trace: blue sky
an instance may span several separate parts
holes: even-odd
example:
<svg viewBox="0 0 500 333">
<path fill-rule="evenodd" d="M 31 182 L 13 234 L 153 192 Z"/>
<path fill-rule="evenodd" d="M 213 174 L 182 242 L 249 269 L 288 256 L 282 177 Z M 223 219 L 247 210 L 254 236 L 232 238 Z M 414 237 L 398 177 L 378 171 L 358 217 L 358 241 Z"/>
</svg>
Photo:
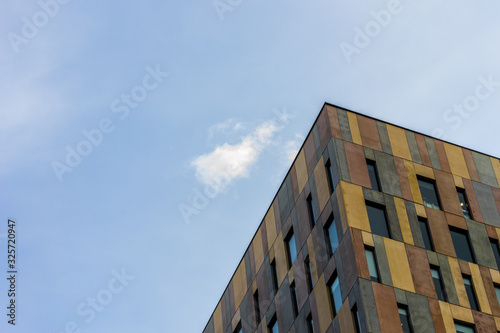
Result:
<svg viewBox="0 0 500 333">
<path fill-rule="evenodd" d="M 500 3 L 472 3 L 468 1 L 420 3 L 411 0 L 358 2 L 348 1 L 249 1 L 245 0 L 127 1 L 88 2 L 75 0 L 5 1 L 0 4 L 0 211 L 0 234 L 6 234 L 8 218 L 17 220 L 18 281 L 16 328 L 6 323 L 7 280 L 0 279 L 0 332 L 62 332 L 74 326 L 84 332 L 201 332 L 269 206 L 296 152 L 325 101 L 430 135 L 443 136 L 449 141 L 499 157 L 498 132 L 500 97 L 500 23 L 497 18 Z M 6 240 L 0 235 L 0 276 L 6 276 Z M 208 188 L 213 198 L 193 203 L 194 196 Z M 224 185 L 214 188 L 217 177 Z M 180 213 L 189 206 L 192 214 Z"/>
</svg>

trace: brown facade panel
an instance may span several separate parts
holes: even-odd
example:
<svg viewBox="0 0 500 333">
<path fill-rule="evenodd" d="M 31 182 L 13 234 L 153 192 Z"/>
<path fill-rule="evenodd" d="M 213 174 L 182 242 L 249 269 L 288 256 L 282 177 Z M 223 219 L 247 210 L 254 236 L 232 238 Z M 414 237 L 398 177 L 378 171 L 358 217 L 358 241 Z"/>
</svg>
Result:
<svg viewBox="0 0 500 333">
<path fill-rule="evenodd" d="M 364 187 L 371 188 L 370 178 L 369 178 L 367 166 L 365 157 L 363 147 L 349 142 L 344 142 L 345 151 L 348 165 L 351 182 Z"/>
<path fill-rule="evenodd" d="M 406 245 L 406 251 L 408 255 L 408 259 L 416 293 L 422 295 L 433 298 L 437 298 L 432 278 L 429 264 L 427 256 L 426 250 L 410 245 Z"/>
<path fill-rule="evenodd" d="M 433 243 L 434 244 L 436 252 L 444 254 L 449 256 L 456 257 L 449 229 L 448 224 L 445 217 L 444 212 L 434 209 L 426 207 L 426 211 L 428 220 L 428 225 L 433 239 L 440 240 Z"/>
<path fill-rule="evenodd" d="M 439 301 L 436 299 L 429 298 L 428 300 L 431 313 L 435 330 L 436 333 L 447 333 L 441 312 L 440 308 Z"/>
<path fill-rule="evenodd" d="M 327 110 L 323 109 L 320 114 L 318 118 L 317 123 L 320 141 L 320 151 L 324 151 L 326 148 L 331 137 L 331 132 L 329 119 Z"/>
<path fill-rule="evenodd" d="M 458 197 L 454 180 L 452 175 L 435 169 L 434 173 L 436 178 L 436 182 L 438 189 L 439 194 L 444 211 L 452 213 L 460 216 L 463 214 Z"/>
<path fill-rule="evenodd" d="M 381 332 L 402 333 L 401 323 L 394 318 L 399 318 L 399 316 L 396 299 L 394 291 L 392 287 L 387 286 L 373 282 L 372 286 L 378 317 L 380 325 Z"/>
<path fill-rule="evenodd" d="M 415 132 L 415 137 L 422 161 L 422 164 L 429 167 L 433 167 L 432 166 L 430 158 L 426 145 L 425 140 L 423 135 L 416 133 Z"/>
<path fill-rule="evenodd" d="M 439 159 L 440 165 L 442 170 L 446 172 L 451 173 L 451 171 L 446 153 L 443 142 L 439 140 L 435 139 L 434 138 L 434 142 L 437 154 Z"/>
<path fill-rule="evenodd" d="M 357 115 L 358 124 L 362 140 L 364 146 L 380 151 L 382 151 L 382 146 L 376 122 L 374 119 L 369 118 L 359 115 Z"/>
<path fill-rule="evenodd" d="M 475 311 L 473 311 L 473 315 L 475 324 L 475 332 L 478 333 L 488 333 L 497 332 L 497 330 L 495 320 L 493 316 L 482 313 Z"/>
<path fill-rule="evenodd" d="M 400 186 L 402 194 L 404 199 L 411 201 L 413 201 L 413 198 L 411 189 L 409 181 L 407 176 L 405 164 L 403 159 L 398 157 L 394 157 L 395 165 L 397 172 Z"/>
<path fill-rule="evenodd" d="M 472 156 L 472 154 L 470 150 L 463 148 L 462 149 L 465 160 L 469 173 L 471 180 L 479 182 L 479 177 L 474 160 Z"/>
<path fill-rule="evenodd" d="M 484 222 L 477 198 L 475 192 L 474 188 L 471 181 L 467 179 L 463 179 L 463 181 L 466 192 L 467 197 L 471 211 L 473 219 L 477 221 Z"/>
</svg>

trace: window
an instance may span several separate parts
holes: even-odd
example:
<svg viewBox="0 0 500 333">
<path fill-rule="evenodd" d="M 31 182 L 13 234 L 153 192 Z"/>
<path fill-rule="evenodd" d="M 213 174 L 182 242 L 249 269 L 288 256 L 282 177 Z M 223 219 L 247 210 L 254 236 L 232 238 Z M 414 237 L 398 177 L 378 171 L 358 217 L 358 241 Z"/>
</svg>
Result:
<svg viewBox="0 0 500 333">
<path fill-rule="evenodd" d="M 469 205 L 466 195 L 465 190 L 460 188 L 457 188 L 457 192 L 461 207 L 465 218 L 472 219 L 472 216 Z"/>
<path fill-rule="evenodd" d="M 274 294 L 275 293 L 278 291 L 278 281 L 276 264 L 275 260 L 273 260 L 270 265 L 271 269 L 271 275 L 273 287 Z"/>
<path fill-rule="evenodd" d="M 310 193 L 306 200 L 307 201 L 307 205 L 308 213 L 310 221 L 311 229 L 312 229 L 315 224 L 316 218 L 315 214 L 314 207 L 311 194 Z"/>
<path fill-rule="evenodd" d="M 241 333 L 243 332 L 242 330 L 242 326 L 240 321 L 233 332 L 236 333 Z"/>
<path fill-rule="evenodd" d="M 271 320 L 268 326 L 268 333 L 279 333 L 278 325 L 277 320 L 275 315 Z"/>
<path fill-rule="evenodd" d="M 426 250 L 433 251 L 433 244 L 431 239 L 427 221 L 425 218 L 419 217 L 418 216 L 418 220 L 423 240 L 424 244 Z"/>
<path fill-rule="evenodd" d="M 498 241 L 490 238 L 490 242 L 493 253 L 497 264 L 498 269 L 500 269 L 500 253 L 498 245 Z"/>
<path fill-rule="evenodd" d="M 495 284 L 494 287 L 498 303 L 500 304 L 500 286 Z"/>
<path fill-rule="evenodd" d="M 356 304 L 352 309 L 351 311 L 353 319 L 356 332 L 357 333 L 362 333 L 361 324 L 359 313 Z"/>
<path fill-rule="evenodd" d="M 335 277 L 335 278 L 331 284 L 329 290 L 330 288 L 330 297 L 332 306 L 333 316 L 334 318 L 342 305 L 342 300 L 340 288 L 339 281 L 338 277 Z"/>
<path fill-rule="evenodd" d="M 288 263 L 290 269 L 297 257 L 297 251 L 296 249 L 295 238 L 292 230 L 286 239 L 286 246 L 288 258 Z"/>
<path fill-rule="evenodd" d="M 450 231 L 455 250 L 458 259 L 470 262 L 475 262 L 468 235 L 467 231 L 455 228 L 450 228 Z"/>
<path fill-rule="evenodd" d="M 314 333 L 314 327 L 313 323 L 312 314 L 309 314 L 306 319 L 307 323 L 307 333 Z"/>
<path fill-rule="evenodd" d="M 463 275 L 463 280 L 468 298 L 469 299 L 470 307 L 473 310 L 479 311 L 478 308 L 476 297 L 474 292 L 471 277 L 466 275 Z"/>
<path fill-rule="evenodd" d="M 366 160 L 370 180 L 372 189 L 380 192 L 380 183 L 379 181 L 377 169 L 375 161 L 366 159 L 368 160 Z"/>
<path fill-rule="evenodd" d="M 365 248 L 365 253 L 367 261 L 371 281 L 378 282 L 380 282 L 379 276 L 378 267 L 374 250 L 373 248 Z"/>
<path fill-rule="evenodd" d="M 437 294 L 437 298 L 442 301 L 447 301 L 447 299 L 444 287 L 442 282 L 441 275 L 439 268 L 439 267 L 435 266 L 431 266 L 431 273 L 435 288 L 436 294 Z"/>
<path fill-rule="evenodd" d="M 254 307 L 255 313 L 256 325 L 257 327 L 260 322 L 261 318 L 260 310 L 260 306 L 258 290 L 257 289 L 253 295 Z"/>
<path fill-rule="evenodd" d="M 408 309 L 406 306 L 402 305 L 398 305 L 398 310 L 403 333 L 411 333 L 413 332 L 410 321 Z"/>
<path fill-rule="evenodd" d="M 291 296 L 292 306 L 294 318 L 296 318 L 298 314 L 298 308 L 297 293 L 295 285 L 295 283 L 292 283 L 290 286 L 290 290 Z"/>
<path fill-rule="evenodd" d="M 455 322 L 455 328 L 457 333 L 474 333 L 474 327 L 469 325 L 459 323 Z"/>
<path fill-rule="evenodd" d="M 334 191 L 334 187 L 335 183 L 333 176 L 333 172 L 331 164 L 330 159 L 328 159 L 325 165 L 326 170 L 327 174 L 328 182 L 330 192 L 330 196 Z"/>
<path fill-rule="evenodd" d="M 437 194 L 435 183 L 433 180 L 428 179 L 420 177 L 417 177 L 420 190 L 424 205 L 428 207 L 438 209 L 440 210 L 441 208 Z"/>
<path fill-rule="evenodd" d="M 329 257 L 331 257 L 337 248 L 339 244 L 336 226 L 335 220 L 333 214 L 331 214 L 326 224 L 325 225 L 325 234 L 327 249 Z"/>
<path fill-rule="evenodd" d="M 307 284 L 309 294 L 313 289 L 313 282 L 311 264 L 308 256 L 305 260 L 304 262 L 305 266 L 305 269 Z"/>
<path fill-rule="evenodd" d="M 386 214 L 385 207 L 374 203 L 366 202 L 368 216 L 371 229 L 372 233 L 379 235 L 383 237 L 390 238 L 390 235 L 388 227 Z"/>
</svg>

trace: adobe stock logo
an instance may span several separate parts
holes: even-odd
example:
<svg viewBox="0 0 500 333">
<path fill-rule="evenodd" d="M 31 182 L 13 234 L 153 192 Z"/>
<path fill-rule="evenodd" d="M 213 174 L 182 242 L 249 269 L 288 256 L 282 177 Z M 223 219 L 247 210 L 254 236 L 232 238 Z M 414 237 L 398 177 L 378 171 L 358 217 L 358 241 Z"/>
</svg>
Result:
<svg viewBox="0 0 500 333">
<path fill-rule="evenodd" d="M 31 20 L 26 17 L 21 18 L 23 23 L 20 34 L 8 32 L 7 37 L 15 53 L 18 53 L 20 45 L 26 44 L 38 35 L 39 31 L 49 23 L 50 19 L 55 17 L 60 12 L 60 5 L 67 5 L 71 0 L 40 0 L 38 4 L 42 10 L 37 11 L 31 16 Z"/>
</svg>

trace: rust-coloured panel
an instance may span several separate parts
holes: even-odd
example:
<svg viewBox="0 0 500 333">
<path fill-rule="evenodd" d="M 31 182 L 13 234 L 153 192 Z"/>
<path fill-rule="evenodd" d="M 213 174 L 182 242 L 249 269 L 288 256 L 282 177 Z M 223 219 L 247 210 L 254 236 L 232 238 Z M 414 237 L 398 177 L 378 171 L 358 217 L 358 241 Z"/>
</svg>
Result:
<svg viewBox="0 0 500 333">
<path fill-rule="evenodd" d="M 327 178 L 326 169 L 324 164 L 323 157 L 321 157 L 316 165 L 313 173 L 315 181 L 319 207 L 319 211 L 321 212 L 330 198 L 330 191 Z"/>
<path fill-rule="evenodd" d="M 490 271 L 487 267 L 481 266 L 479 266 L 480 271 L 483 282 L 488 299 L 493 315 L 498 316 L 500 316 L 500 306 L 497 299 L 496 294 L 493 283 L 490 273 Z"/>
<path fill-rule="evenodd" d="M 319 117 L 318 115 L 317 123 L 320 140 L 320 144 L 321 150 L 322 152 L 326 147 L 331 137 L 330 123 L 329 121 L 328 114 L 327 110 L 323 109 L 321 110 Z"/>
<path fill-rule="evenodd" d="M 435 146 L 438 157 L 440 162 L 441 168 L 444 171 L 451 173 L 451 170 L 448 161 L 444 146 L 442 141 L 435 139 L 434 140 Z"/>
<path fill-rule="evenodd" d="M 473 281 L 473 285 L 477 298 L 478 304 L 479 302 L 479 307 L 481 311 L 486 313 L 491 314 L 491 310 L 489 302 L 483 282 L 483 280 L 478 265 L 469 262 L 469 266 L 471 271 L 471 276 Z"/>
<path fill-rule="evenodd" d="M 416 293 L 429 297 L 435 298 L 437 297 L 434 286 L 432 278 L 426 250 L 410 245 L 406 245 L 406 251 L 407 253 Z"/>
<path fill-rule="evenodd" d="M 365 249 L 363 241 L 363 233 L 369 234 L 368 233 L 355 229 L 351 229 L 352 237 L 352 241 L 353 251 L 356 261 L 357 268 L 359 277 L 364 278 L 370 281 L 370 276 L 366 259 L 365 253 Z M 349 264 L 353 263 L 343 263 L 344 265 Z M 372 243 L 373 245 L 373 238 Z"/>
<path fill-rule="evenodd" d="M 462 216 L 463 214 L 458 197 L 455 185 L 454 180 L 451 174 L 443 172 L 444 171 L 435 170 L 436 182 L 443 210 L 457 215 Z"/>
<path fill-rule="evenodd" d="M 471 211 L 473 219 L 477 221 L 484 222 L 478 202 L 475 194 L 475 190 L 474 189 L 471 181 L 467 179 L 463 179 L 464 185 L 466 192 L 467 197 Z"/>
<path fill-rule="evenodd" d="M 431 161 L 429 156 L 424 137 L 423 135 L 416 133 L 415 132 L 415 136 L 417 144 L 422 161 L 423 165 L 427 166 L 432 167 Z"/>
<path fill-rule="evenodd" d="M 495 227 L 489 225 L 485 225 L 489 238 L 498 239 L 498 235 L 496 230 Z"/>
<path fill-rule="evenodd" d="M 471 275 L 470 268 L 467 261 L 466 261 L 459 259 L 458 260 L 459 266 L 462 273 L 469 275 Z"/>
<path fill-rule="evenodd" d="M 307 168 L 307 174 L 310 175 L 313 170 L 315 166 L 317 161 L 315 144 L 314 140 L 314 136 L 312 132 L 311 132 L 306 139 L 303 149 L 304 149 L 305 156 Z"/>
<path fill-rule="evenodd" d="M 401 323 L 395 318 L 399 318 L 399 316 L 395 294 L 393 288 L 388 286 L 372 282 L 372 287 L 379 321 L 381 332 L 402 333 Z"/>
<path fill-rule="evenodd" d="M 294 197 L 294 201 L 296 201 L 300 193 L 298 187 L 298 181 L 295 166 L 296 165 L 292 165 L 290 172 L 292 184 L 293 191 Z"/>
<path fill-rule="evenodd" d="M 475 325 L 475 332 L 478 333 L 488 333 L 495 332 L 498 330 L 497 329 L 494 317 L 490 315 L 474 311 L 473 310 L 473 314 Z"/>
<path fill-rule="evenodd" d="M 342 139 L 342 135 L 338 118 L 337 108 L 327 105 L 325 107 L 327 111 L 329 120 L 330 126 L 331 135 L 336 138 L 341 139 Z"/>
<path fill-rule="evenodd" d="M 466 230 L 468 229 L 465 221 L 465 218 L 463 217 L 448 213 L 445 213 L 448 224 L 448 225 L 456 227 L 462 229 Z"/>
<path fill-rule="evenodd" d="M 444 212 L 434 209 L 426 207 L 426 211 L 427 215 L 429 228 L 432 235 L 432 238 L 439 241 L 434 242 L 436 252 L 444 254 L 449 256 L 456 257 L 456 256 L 449 230 L 448 224 L 445 217 Z"/>
<path fill-rule="evenodd" d="M 347 297 L 338 314 L 338 319 L 340 328 L 340 332 L 355 332 L 355 330 L 353 318 L 350 310 L 349 297 L 348 299 Z"/>
<path fill-rule="evenodd" d="M 446 329 L 444 323 L 443 318 L 441 314 L 441 310 L 437 299 L 429 298 L 428 297 L 429 306 L 432 317 L 435 330 L 435 333 L 446 333 Z"/>
<path fill-rule="evenodd" d="M 371 185 L 365 158 L 363 147 L 355 144 L 344 141 L 344 144 L 351 182 L 357 185 L 363 186 L 371 189 Z"/>
<path fill-rule="evenodd" d="M 357 115 L 358 124 L 362 140 L 364 146 L 371 148 L 375 150 L 382 151 L 382 146 L 381 144 L 377 126 L 375 120 L 370 118 L 359 115 Z"/>
<path fill-rule="evenodd" d="M 463 148 L 462 149 L 467 167 L 470 175 L 471 180 L 479 182 L 480 181 L 478 173 L 470 150 Z"/>
<path fill-rule="evenodd" d="M 409 181 L 407 175 L 404 161 L 403 159 L 398 157 L 394 157 L 395 164 L 402 193 L 404 199 L 411 201 L 413 201 L 413 197 Z"/>
</svg>

